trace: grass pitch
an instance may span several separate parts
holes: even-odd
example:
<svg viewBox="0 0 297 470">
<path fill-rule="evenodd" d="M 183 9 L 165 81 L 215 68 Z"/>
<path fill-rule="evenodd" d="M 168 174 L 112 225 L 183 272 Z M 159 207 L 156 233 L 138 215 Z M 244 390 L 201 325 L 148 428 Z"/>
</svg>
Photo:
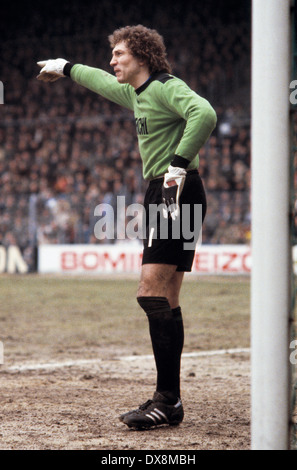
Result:
<svg viewBox="0 0 297 470">
<path fill-rule="evenodd" d="M 23 276 L 4 276 L 0 278 L 1 291 L 0 338 L 4 345 L 6 361 L 13 362 L 19 357 L 50 357 L 73 354 L 86 348 L 107 347 L 122 350 L 128 354 L 151 354 L 151 348 L 146 317 L 136 301 L 137 279 L 105 279 L 101 278 L 27 275 Z M 184 318 L 185 334 L 185 352 L 189 351 L 249 347 L 250 281 L 249 277 L 197 277 L 185 279 L 181 294 L 181 304 Z"/>
</svg>

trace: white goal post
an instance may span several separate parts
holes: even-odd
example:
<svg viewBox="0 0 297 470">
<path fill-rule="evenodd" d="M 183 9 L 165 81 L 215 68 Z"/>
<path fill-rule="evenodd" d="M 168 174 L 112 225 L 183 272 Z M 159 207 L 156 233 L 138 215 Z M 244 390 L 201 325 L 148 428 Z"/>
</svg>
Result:
<svg viewBox="0 0 297 470">
<path fill-rule="evenodd" d="M 252 189 L 252 264 L 251 287 L 251 371 L 252 375 L 251 394 L 251 418 L 252 450 L 289 450 L 290 391 L 289 336 L 291 261 L 289 206 L 290 208 L 290 137 L 289 96 L 291 50 L 290 45 L 290 14 L 291 0 L 253 0 L 252 5 Z"/>
</svg>

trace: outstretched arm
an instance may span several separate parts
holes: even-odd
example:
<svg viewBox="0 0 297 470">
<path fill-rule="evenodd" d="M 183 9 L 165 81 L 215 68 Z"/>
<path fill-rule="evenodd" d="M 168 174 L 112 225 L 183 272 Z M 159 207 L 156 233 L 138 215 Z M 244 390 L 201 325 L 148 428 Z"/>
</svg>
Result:
<svg viewBox="0 0 297 470">
<path fill-rule="evenodd" d="M 101 69 L 79 64 L 72 65 L 70 62 L 60 58 L 37 62 L 37 63 L 42 69 L 36 79 L 46 82 L 53 82 L 68 75 L 73 81 L 104 97 L 113 102 L 129 109 L 133 110 L 133 102 L 134 88 L 127 84 L 119 84 L 116 77 Z"/>
</svg>

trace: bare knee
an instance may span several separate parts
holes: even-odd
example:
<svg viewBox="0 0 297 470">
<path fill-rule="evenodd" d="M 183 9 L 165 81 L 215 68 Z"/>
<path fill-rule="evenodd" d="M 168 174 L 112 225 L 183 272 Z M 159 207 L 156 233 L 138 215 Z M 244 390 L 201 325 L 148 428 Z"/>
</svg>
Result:
<svg viewBox="0 0 297 470">
<path fill-rule="evenodd" d="M 176 272 L 172 278 L 172 279 L 168 287 L 167 296 L 171 308 L 175 308 L 179 306 L 180 305 L 180 301 L 179 296 L 180 298 L 180 292 L 183 280 L 184 274 L 183 272 Z"/>
<path fill-rule="evenodd" d="M 165 297 L 167 298 L 171 308 L 175 308 L 179 306 L 179 296 L 184 274 L 183 272 L 176 272 L 176 266 L 166 265 L 155 265 L 144 265 L 142 268 L 141 276 L 137 292 L 137 297 Z"/>
<path fill-rule="evenodd" d="M 147 283 L 143 280 L 140 280 L 138 287 L 137 293 L 137 297 L 140 297 L 153 296 L 154 294 L 152 287 Z"/>
<path fill-rule="evenodd" d="M 167 297 L 168 289 L 172 277 L 175 271 L 176 267 L 169 265 L 145 265 L 142 267 L 141 276 L 138 287 L 137 295 L 138 297 L 147 296 L 158 296 Z"/>
<path fill-rule="evenodd" d="M 137 294 L 138 297 L 145 296 L 166 296 L 167 294 L 167 287 L 165 282 L 164 284 L 164 281 L 161 276 L 151 275 L 149 276 L 145 276 L 140 279 L 138 287 Z"/>
</svg>

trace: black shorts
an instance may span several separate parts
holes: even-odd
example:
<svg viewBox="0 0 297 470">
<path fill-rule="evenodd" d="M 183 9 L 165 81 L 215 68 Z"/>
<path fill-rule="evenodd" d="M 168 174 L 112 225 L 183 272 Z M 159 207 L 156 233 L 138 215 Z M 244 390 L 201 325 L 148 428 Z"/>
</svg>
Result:
<svg viewBox="0 0 297 470">
<path fill-rule="evenodd" d="M 194 257 L 196 244 L 206 212 L 206 197 L 202 181 L 197 170 L 190 170 L 187 174 L 185 182 L 180 199 L 180 216 L 178 221 L 172 221 L 171 216 L 167 218 L 164 225 L 164 219 L 162 215 L 162 210 L 157 211 L 157 218 L 155 217 L 156 207 L 164 207 L 162 199 L 162 193 L 163 177 L 150 181 L 144 200 L 145 216 L 145 231 L 142 264 L 162 264 L 177 265 L 177 271 L 191 271 Z"/>
</svg>

